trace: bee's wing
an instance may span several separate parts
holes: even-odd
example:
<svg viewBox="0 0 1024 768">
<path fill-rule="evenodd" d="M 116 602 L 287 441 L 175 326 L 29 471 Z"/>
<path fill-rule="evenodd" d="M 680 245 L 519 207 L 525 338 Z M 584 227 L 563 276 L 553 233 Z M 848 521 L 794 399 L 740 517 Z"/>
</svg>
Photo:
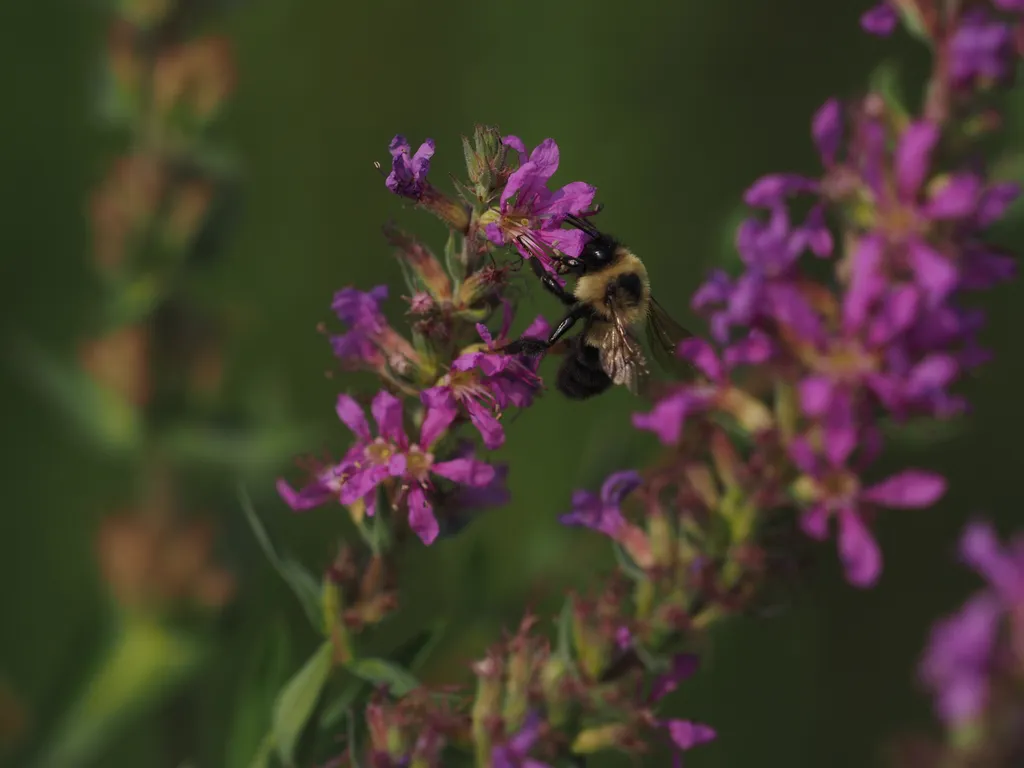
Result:
<svg viewBox="0 0 1024 768">
<path fill-rule="evenodd" d="M 642 347 L 629 328 L 613 310 L 613 320 L 608 323 L 598 346 L 600 353 L 602 367 L 614 384 L 626 386 L 628 390 L 634 394 L 644 394 L 647 390 L 649 371 L 647 363 Z"/>
<path fill-rule="evenodd" d="M 652 296 L 649 303 L 645 327 L 645 336 L 653 357 L 666 372 L 683 379 L 690 378 L 695 374 L 692 365 L 678 356 L 677 351 L 680 342 L 694 335 L 681 326 L 668 313 Z"/>
</svg>

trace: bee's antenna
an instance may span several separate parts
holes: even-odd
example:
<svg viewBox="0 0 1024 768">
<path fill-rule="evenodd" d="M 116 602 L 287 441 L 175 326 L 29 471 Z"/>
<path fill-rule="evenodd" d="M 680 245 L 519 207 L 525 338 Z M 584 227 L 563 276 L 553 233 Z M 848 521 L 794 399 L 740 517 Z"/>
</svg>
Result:
<svg viewBox="0 0 1024 768">
<path fill-rule="evenodd" d="M 598 237 L 601 233 L 593 224 L 577 215 L 568 215 L 565 220 L 570 225 L 582 231 L 586 234 L 592 237 Z"/>
</svg>

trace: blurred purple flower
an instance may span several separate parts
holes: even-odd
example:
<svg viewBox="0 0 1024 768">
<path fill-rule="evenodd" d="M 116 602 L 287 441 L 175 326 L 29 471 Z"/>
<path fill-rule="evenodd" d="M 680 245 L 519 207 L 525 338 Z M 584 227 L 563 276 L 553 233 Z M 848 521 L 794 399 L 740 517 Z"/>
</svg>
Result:
<svg viewBox="0 0 1024 768">
<path fill-rule="evenodd" d="M 486 236 L 497 245 L 514 244 L 524 259 L 537 258 L 550 273 L 555 274 L 550 253 L 551 249 L 573 257 L 580 255 L 587 236 L 579 230 L 560 227 L 566 216 L 583 214 L 592 204 L 596 188 L 583 182 L 572 182 L 553 192 L 546 186 L 559 166 L 559 149 L 553 139 L 545 139 L 526 157 L 524 144 L 518 137 L 508 136 L 502 141 L 518 151 L 522 161 L 518 169 L 511 174 L 500 198 L 500 205 L 485 228 Z"/>
<path fill-rule="evenodd" d="M 977 7 L 962 15 L 949 43 L 950 57 L 950 76 L 954 85 L 958 87 L 970 87 L 979 82 L 1005 83 L 1012 73 L 1016 63 L 1016 53 L 1012 30 L 1007 24 L 995 19 L 983 8 Z"/>
<path fill-rule="evenodd" d="M 527 716 L 519 731 L 508 739 L 505 743 L 492 748 L 491 757 L 491 768 L 551 768 L 549 764 L 530 758 L 529 753 L 539 737 L 542 721 L 539 715 L 532 710 Z"/>
<path fill-rule="evenodd" d="M 993 527 L 989 523 L 973 522 L 967 526 L 961 538 L 959 547 L 961 559 L 977 571 L 987 582 L 987 588 L 967 601 L 959 611 L 934 625 L 920 667 L 921 680 L 934 693 L 936 712 L 950 726 L 966 725 L 981 715 L 987 704 L 993 662 L 1000 624 L 1006 614 L 1019 612 L 1024 604 L 1024 538 L 1016 537 L 1006 548 L 1000 545 Z"/>
<path fill-rule="evenodd" d="M 625 522 L 620 510 L 623 500 L 643 482 L 641 476 L 634 471 L 622 471 L 613 473 L 606 478 L 599 494 L 584 490 L 574 491 L 572 498 L 572 511 L 559 519 L 565 525 L 586 527 L 614 538 L 620 534 Z"/>
<path fill-rule="evenodd" d="M 664 445 L 675 445 L 678 441 L 687 418 L 712 406 L 724 388 L 729 387 L 729 375 L 737 366 L 763 364 L 769 360 L 773 352 L 773 346 L 765 333 L 756 330 L 726 348 L 720 357 L 709 343 L 699 338 L 687 339 L 680 344 L 679 355 L 693 364 L 701 374 L 706 377 L 706 381 L 678 386 L 656 402 L 649 413 L 633 413 L 632 422 L 635 428 L 655 433 Z"/>
<path fill-rule="evenodd" d="M 934 625 L 919 668 L 920 679 L 935 694 L 935 708 L 938 715 L 948 726 L 955 726 L 969 723 L 981 714 L 987 702 L 989 669 L 1001 612 L 998 600 L 988 592 L 973 597 L 959 611 Z"/>
<path fill-rule="evenodd" d="M 431 139 L 426 139 L 417 150 L 415 154 L 411 154 L 411 146 L 403 135 L 395 135 L 389 146 L 389 151 L 392 157 L 392 169 L 386 180 L 386 187 L 395 194 L 417 200 L 422 196 L 426 185 L 426 177 L 430 167 L 430 160 L 435 151 L 435 142 Z"/>
<path fill-rule="evenodd" d="M 856 586 L 866 587 L 875 584 L 881 571 L 881 553 L 863 518 L 864 507 L 873 506 L 900 509 L 924 508 L 934 504 L 946 491 L 946 481 L 941 475 L 918 470 L 906 470 L 870 486 L 863 487 L 856 472 L 846 467 L 845 463 L 857 444 L 857 432 L 840 431 L 842 445 L 826 445 L 826 454 L 822 456 L 814 450 L 807 438 L 799 437 L 790 442 L 789 454 L 797 468 L 804 473 L 795 486 L 797 494 L 807 505 L 801 515 L 801 526 L 807 535 L 819 540 L 827 538 L 830 518 L 836 518 L 838 526 L 838 546 L 848 580 Z"/>
<path fill-rule="evenodd" d="M 832 249 L 832 239 L 821 218 L 821 208 L 815 208 L 802 226 L 793 228 L 783 204 L 772 201 L 773 205 L 767 222 L 755 217 L 747 220 L 737 229 L 736 246 L 746 269 L 734 282 L 721 273 L 715 273 L 697 292 L 693 299 L 694 306 L 708 313 L 716 339 L 725 342 L 731 326 L 753 327 L 763 320 L 774 320 L 805 338 L 818 338 L 821 333 L 820 320 L 799 290 L 794 279 L 797 260 L 808 249 L 820 256 L 828 255 Z M 758 200 L 762 194 L 767 199 L 779 189 L 757 191 Z"/>
<path fill-rule="evenodd" d="M 895 29 L 898 22 L 898 13 L 889 0 L 884 1 L 865 12 L 860 19 L 860 25 L 866 32 L 878 36 L 889 36 Z"/>
</svg>

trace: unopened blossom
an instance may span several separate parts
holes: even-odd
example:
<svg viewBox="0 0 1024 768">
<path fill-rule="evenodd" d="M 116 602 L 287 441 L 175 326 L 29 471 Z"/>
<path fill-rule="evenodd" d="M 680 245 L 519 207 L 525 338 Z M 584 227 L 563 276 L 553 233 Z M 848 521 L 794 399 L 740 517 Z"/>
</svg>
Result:
<svg viewBox="0 0 1024 768">
<path fill-rule="evenodd" d="M 798 436 L 790 445 L 790 457 L 803 474 L 794 485 L 794 495 L 806 505 L 801 517 L 801 527 L 812 538 L 823 540 L 828 535 L 829 521 L 833 518 L 837 520 L 839 550 L 849 581 L 858 586 L 872 586 L 881 572 L 881 553 L 864 518 L 865 511 L 873 507 L 904 509 L 925 508 L 935 503 L 945 493 L 946 481 L 942 476 L 921 470 L 905 470 L 871 486 L 862 485 L 858 471 L 847 466 L 847 460 L 857 445 L 858 432 L 851 441 L 843 430 L 842 444 L 824 454 L 814 450 L 807 439 Z"/>
<path fill-rule="evenodd" d="M 515 245 L 523 259 L 537 258 L 549 272 L 554 273 L 551 250 L 573 257 L 580 255 L 587 236 L 579 230 L 561 228 L 566 216 L 583 214 L 592 204 L 597 189 L 583 182 L 572 182 L 553 192 L 546 186 L 559 166 L 559 149 L 553 139 L 544 139 L 527 157 L 524 144 L 517 136 L 507 136 L 502 140 L 521 154 L 520 167 L 510 175 L 500 197 L 498 209 L 487 212 L 482 220 L 486 223 L 486 236 L 496 245 Z"/>
<path fill-rule="evenodd" d="M 503 326 L 496 341 L 484 324 L 477 324 L 476 328 L 484 343 L 462 354 L 452 362 L 449 372 L 440 379 L 437 385 L 421 392 L 421 399 L 424 405 L 444 413 L 454 420 L 460 412 L 465 413 L 479 433 L 485 446 L 490 449 L 497 449 L 504 443 L 505 435 L 499 419 L 503 411 L 513 405 L 520 408 L 529 406 L 535 393 L 540 389 L 541 381 L 530 364 L 517 357 L 501 353 L 496 347 L 506 340 L 512 318 L 511 305 L 506 304 Z M 524 337 L 541 337 L 547 335 L 548 325 L 543 317 L 538 317 L 525 333 Z"/>
<path fill-rule="evenodd" d="M 874 6 L 862 15 L 860 21 L 861 27 L 870 34 L 883 37 L 892 34 L 898 24 L 898 14 L 892 4 L 892 0 L 882 0 L 884 1 Z"/>
<path fill-rule="evenodd" d="M 392 157 L 392 169 L 385 182 L 388 189 L 398 195 L 418 200 L 423 194 L 430 165 L 430 161 L 435 151 L 435 142 L 431 139 L 426 139 L 413 155 L 410 144 L 404 136 L 396 134 L 389 146 L 389 151 Z"/>
<path fill-rule="evenodd" d="M 411 529 L 428 545 L 438 536 L 439 528 L 429 496 L 433 486 L 433 474 L 458 484 L 479 487 L 488 486 L 494 479 L 495 469 L 471 456 L 437 462 L 431 449 L 452 421 L 444 413 L 429 411 L 425 414 L 418 443 L 412 442 L 404 431 L 402 401 L 384 390 L 374 397 L 370 408 L 379 432 L 376 436 L 372 434 L 361 406 L 350 396 L 343 394 L 338 397 L 337 415 L 356 436 L 356 442 L 341 461 L 318 471 L 310 484 L 296 492 L 283 480 L 278 481 L 278 492 L 294 511 L 302 511 L 319 506 L 333 499 L 344 505 L 365 503 L 367 514 L 373 514 L 376 488 L 390 479 L 398 483 L 398 491 L 392 502 L 393 506 L 407 508 Z"/>
</svg>

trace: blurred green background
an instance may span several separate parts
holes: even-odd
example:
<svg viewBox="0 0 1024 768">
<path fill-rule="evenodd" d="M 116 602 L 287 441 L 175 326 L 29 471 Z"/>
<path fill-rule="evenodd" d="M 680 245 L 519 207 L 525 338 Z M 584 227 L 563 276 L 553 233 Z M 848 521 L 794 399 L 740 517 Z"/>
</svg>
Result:
<svg viewBox="0 0 1024 768">
<path fill-rule="evenodd" d="M 315 325 L 330 318 L 331 294 L 343 285 L 401 284 L 378 225 L 393 217 L 440 249 L 445 232 L 431 217 L 405 210 L 373 169 L 394 133 L 437 140 L 433 177 L 461 170 L 458 137 L 478 122 L 494 123 L 532 145 L 551 135 L 562 149 L 558 181 L 585 180 L 599 187 L 603 226 L 627 240 L 648 262 L 660 302 L 691 323 L 687 299 L 707 269 L 724 258 L 736 202 L 747 184 L 768 170 L 817 168 L 808 133 L 810 116 L 827 95 L 851 93 L 886 55 L 920 69 L 922 54 L 906 41 L 876 41 L 857 27 L 859 1 L 681 0 L 676 4 L 408 2 L 350 4 L 329 0 L 249 0 L 227 15 L 223 28 L 237 46 L 240 83 L 217 134 L 243 165 L 244 210 L 225 254 L 195 279 L 243 318 L 231 341 L 229 383 L 238 399 L 268 381 L 298 420 L 321 422 L 329 445 L 343 448 L 347 432 L 334 424 L 330 350 Z M 971 583 L 952 558 L 956 532 L 971 513 L 987 514 L 1012 526 L 1024 502 L 1019 436 L 1024 432 L 1019 345 L 1023 297 L 1018 285 L 989 296 L 987 340 L 998 357 L 967 389 L 976 409 L 962 432 L 945 442 L 928 433 L 892 446 L 890 465 L 923 464 L 949 473 L 952 490 L 937 510 L 889 514 L 880 528 L 887 566 L 880 588 L 862 593 L 843 584 L 830 545 L 790 608 L 778 619 L 740 621 L 720 630 L 700 676 L 678 694 L 678 710 L 715 725 L 721 738 L 687 758 L 691 766 L 863 766 L 881 763 L 884 740 L 928 721 L 928 704 L 915 688 L 913 666 L 931 620 L 954 607 Z M 106 18 L 100 4 L 36 0 L 0 9 L 0 69 L 9 79 L 4 127 L 3 326 L 59 351 L 69 351 L 94 310 L 98 291 L 87 260 L 89 238 L 83 202 L 110 159 L 111 140 L 92 116 Z M 0 525 L 0 677 L 26 706 L 29 739 L 43 739 L 103 647 L 107 610 L 91 544 L 98 519 L 131 495 L 125 463 L 88 448 L 23 378 L 6 366 L 0 383 L 5 445 L 4 511 Z M 595 486 L 610 469 L 636 464 L 653 446 L 629 430 L 630 396 L 617 391 L 595 403 L 569 404 L 551 395 L 507 425 L 514 503 L 406 563 L 408 625 L 442 614 L 453 622 L 427 678 L 466 677 L 466 663 L 514 622 L 528 601 L 552 606 L 567 585 L 584 586 L 610 563 L 604 549 L 586 532 L 561 530 L 555 521 L 574 487 Z M 100 753 L 96 766 L 240 766 L 236 713 L 248 706 L 257 730 L 266 692 L 300 665 L 315 641 L 293 597 L 260 555 L 234 497 L 234 478 L 213 473 L 208 482 L 221 528 L 223 557 L 240 578 L 240 597 L 218 624 L 216 649 L 200 677 L 151 711 L 138 713 Z M 318 571 L 330 561 L 345 515 L 331 507 L 294 517 L 273 494 L 273 476 L 287 467 L 268 467 L 249 487 L 276 542 Z M 523 316 L 558 309 L 524 280 Z M 270 647 L 285 648 L 276 667 L 268 660 Z"/>
</svg>

